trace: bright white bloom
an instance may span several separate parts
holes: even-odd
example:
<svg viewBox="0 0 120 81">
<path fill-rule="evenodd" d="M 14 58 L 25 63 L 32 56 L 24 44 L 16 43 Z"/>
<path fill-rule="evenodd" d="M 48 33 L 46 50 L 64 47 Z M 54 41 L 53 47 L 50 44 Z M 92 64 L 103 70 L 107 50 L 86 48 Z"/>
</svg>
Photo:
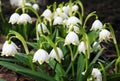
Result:
<svg viewBox="0 0 120 81">
<path fill-rule="evenodd" d="M 8 41 L 5 41 L 4 45 L 3 43 L 2 54 L 1 56 L 5 56 L 3 55 L 8 56 L 13 56 L 18 53 L 17 49 L 19 49 L 14 42 L 11 41 L 10 44 Z"/>
<path fill-rule="evenodd" d="M 72 9 L 73 12 L 78 10 L 79 9 L 78 5 L 74 5 L 73 4 Z"/>
<path fill-rule="evenodd" d="M 10 4 L 13 6 L 20 7 L 22 6 L 22 1 L 24 1 L 25 4 L 25 0 L 14 0 L 10 0 Z"/>
<path fill-rule="evenodd" d="M 104 40 L 105 40 L 105 41 L 110 39 L 110 32 L 108 30 L 104 29 L 100 31 L 102 32 L 99 33 L 99 40 L 100 42 Z"/>
<path fill-rule="evenodd" d="M 43 33 L 48 33 L 49 35 L 49 31 L 44 23 L 40 23 L 42 24 L 38 24 L 38 32 L 41 33 L 43 30 Z M 42 29 L 42 31 L 40 30 Z M 42 27 L 42 28 L 41 28 L 41 27 Z"/>
<path fill-rule="evenodd" d="M 54 49 L 52 49 L 49 55 L 49 57 L 54 58 L 55 58 L 58 62 L 60 57 L 60 59 L 65 59 L 63 58 L 63 54 L 62 50 L 58 47 L 57 46 L 57 50 L 58 52 L 59 58 L 58 58 L 57 54 Z"/>
<path fill-rule="evenodd" d="M 20 15 L 17 13 L 13 13 L 10 18 L 9 21 L 9 23 L 13 24 L 17 23 L 18 20 Z"/>
<path fill-rule="evenodd" d="M 82 43 L 81 41 L 78 47 L 78 50 L 81 54 L 81 52 L 85 54 L 86 49 L 87 50 L 86 46 L 87 47 L 85 43 L 84 42 L 83 40 Z"/>
<path fill-rule="evenodd" d="M 47 9 L 43 12 L 42 16 L 49 21 L 53 20 L 52 19 L 52 14 L 51 10 Z"/>
<path fill-rule="evenodd" d="M 78 17 L 73 16 L 69 18 L 68 17 L 67 24 L 68 26 L 72 25 L 76 25 L 77 23 L 81 24 L 83 23 L 79 20 L 81 19 L 76 18 Z"/>
<path fill-rule="evenodd" d="M 62 9 L 65 14 L 69 15 L 70 9 L 70 7 L 68 6 L 63 6 L 63 8 Z"/>
<path fill-rule="evenodd" d="M 25 3 L 25 6 L 32 6 L 32 4 L 30 3 Z"/>
<path fill-rule="evenodd" d="M 99 69 L 97 68 L 93 68 L 92 72 L 91 76 L 92 74 L 91 80 L 94 81 L 92 80 L 97 81 L 102 81 L 102 75 Z"/>
<path fill-rule="evenodd" d="M 44 62 L 48 63 L 49 57 L 48 53 L 43 49 L 40 49 L 36 52 L 35 53 L 33 57 L 33 62 L 39 61 L 38 62 L 40 63 L 38 64 L 43 64 Z"/>
<path fill-rule="evenodd" d="M 59 25 L 63 23 L 63 19 L 62 18 L 58 16 L 58 17 L 55 18 L 53 22 L 53 25 Z"/>
<path fill-rule="evenodd" d="M 56 11 L 59 15 L 60 14 L 62 13 L 62 9 L 61 8 L 57 8 Z"/>
<path fill-rule="evenodd" d="M 37 4 L 33 4 L 33 6 L 32 6 L 35 10 L 39 10 L 39 5 Z"/>
<path fill-rule="evenodd" d="M 103 25 L 101 21 L 99 20 L 95 20 L 92 25 L 92 26 L 91 30 L 95 30 L 102 29 Z"/>
<path fill-rule="evenodd" d="M 23 13 L 25 14 L 20 15 L 19 20 L 18 18 L 17 24 L 23 24 L 32 23 L 32 21 L 31 17 L 27 14 Z"/>
<path fill-rule="evenodd" d="M 68 44 L 78 45 L 79 43 L 79 39 L 78 35 L 74 32 L 70 31 L 72 32 L 69 32 L 65 39 L 65 44 L 63 45 L 70 45 Z"/>
</svg>

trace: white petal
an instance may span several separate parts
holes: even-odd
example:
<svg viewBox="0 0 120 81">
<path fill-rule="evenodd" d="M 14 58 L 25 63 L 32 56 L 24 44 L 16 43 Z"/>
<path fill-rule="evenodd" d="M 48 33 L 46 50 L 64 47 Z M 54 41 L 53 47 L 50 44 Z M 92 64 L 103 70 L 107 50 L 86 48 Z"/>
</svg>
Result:
<svg viewBox="0 0 120 81">
<path fill-rule="evenodd" d="M 91 30 L 95 30 L 102 29 L 103 25 L 101 21 L 99 20 L 95 20 L 92 25 L 92 26 Z"/>
<path fill-rule="evenodd" d="M 9 21 L 9 23 L 13 24 L 17 23 L 17 22 L 19 18 L 19 14 L 17 13 L 13 13 L 10 18 Z"/>
</svg>

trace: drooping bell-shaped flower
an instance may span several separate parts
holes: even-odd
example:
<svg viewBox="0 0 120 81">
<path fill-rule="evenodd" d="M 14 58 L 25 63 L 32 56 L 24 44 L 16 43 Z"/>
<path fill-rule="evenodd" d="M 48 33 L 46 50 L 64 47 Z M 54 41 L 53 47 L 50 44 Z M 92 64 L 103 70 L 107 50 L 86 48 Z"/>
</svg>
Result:
<svg viewBox="0 0 120 81">
<path fill-rule="evenodd" d="M 97 68 L 93 68 L 91 75 L 92 77 L 90 79 L 91 81 L 95 80 L 93 81 L 102 81 L 102 75 L 99 69 Z"/>
<path fill-rule="evenodd" d="M 17 23 L 18 20 L 20 15 L 17 13 L 13 13 L 10 18 L 9 21 L 9 23 L 13 24 Z"/>
<path fill-rule="evenodd" d="M 63 57 L 63 53 L 61 49 L 58 47 L 57 48 L 57 52 L 58 50 L 59 59 L 56 52 L 53 48 L 51 51 L 49 55 L 49 57 L 56 59 L 58 62 L 60 58 L 61 59 L 65 59 Z"/>
<path fill-rule="evenodd" d="M 63 45 L 70 45 L 68 44 L 78 45 L 79 43 L 79 38 L 77 34 L 74 32 L 72 31 L 68 33 L 65 39 L 65 44 Z"/>
<path fill-rule="evenodd" d="M 32 23 L 32 19 L 31 18 L 28 14 L 24 13 L 25 14 L 21 14 L 17 22 L 17 24 L 23 24 Z"/>
<path fill-rule="evenodd" d="M 42 15 L 46 20 L 51 21 L 52 19 L 52 14 L 51 10 L 47 9 L 42 13 Z"/>
<path fill-rule="evenodd" d="M 11 7 L 12 6 L 21 7 L 23 2 L 25 3 L 25 0 L 10 0 Z"/>
<path fill-rule="evenodd" d="M 99 36 L 99 40 L 100 42 L 104 40 L 105 41 L 109 40 L 110 38 L 110 32 L 108 30 L 104 29 L 100 31 Z"/>
<path fill-rule="evenodd" d="M 74 12 L 78 10 L 79 9 L 78 5 L 73 5 L 72 8 L 72 12 Z"/>
<path fill-rule="evenodd" d="M 34 62 L 38 61 L 40 65 L 44 63 L 44 62 L 48 63 L 49 57 L 48 53 L 43 49 L 39 49 L 37 52 L 36 51 L 33 57 L 33 62 Z"/>
<path fill-rule="evenodd" d="M 72 16 L 69 18 L 68 18 L 67 22 L 67 26 L 74 25 L 78 24 L 77 23 L 81 24 L 83 23 L 79 20 L 81 19 L 76 18 L 78 17 Z"/>
<path fill-rule="evenodd" d="M 13 56 L 18 53 L 17 49 L 19 49 L 15 43 L 11 41 L 5 41 L 5 43 L 4 43 L 2 48 L 2 52 L 1 56 L 5 56 L 3 55 L 8 56 Z"/>
<path fill-rule="evenodd" d="M 44 23 L 40 23 L 42 24 L 38 24 L 38 32 L 40 33 L 44 32 L 42 33 L 48 33 L 49 35 L 49 31 Z M 42 28 L 42 32 L 41 30 Z"/>
<path fill-rule="evenodd" d="M 30 3 L 25 3 L 25 6 L 32 6 L 32 4 Z"/>
<path fill-rule="evenodd" d="M 97 30 L 100 29 L 98 30 L 102 29 L 103 25 L 101 21 L 99 20 L 95 20 L 92 25 L 91 31 L 92 30 Z"/>
<path fill-rule="evenodd" d="M 58 17 L 55 18 L 53 22 L 53 25 L 59 25 L 63 24 L 63 19 L 62 18 L 58 16 Z"/>
<path fill-rule="evenodd" d="M 69 15 L 70 9 L 70 7 L 68 6 L 63 6 L 63 8 L 62 9 L 65 14 Z"/>
<path fill-rule="evenodd" d="M 35 10 L 39 10 L 39 5 L 37 4 L 33 4 L 32 6 Z"/>
<path fill-rule="evenodd" d="M 87 50 L 87 47 L 85 43 L 83 42 L 85 41 L 81 41 L 78 47 L 79 54 L 80 53 L 84 53 L 85 55 L 85 51 Z"/>
</svg>

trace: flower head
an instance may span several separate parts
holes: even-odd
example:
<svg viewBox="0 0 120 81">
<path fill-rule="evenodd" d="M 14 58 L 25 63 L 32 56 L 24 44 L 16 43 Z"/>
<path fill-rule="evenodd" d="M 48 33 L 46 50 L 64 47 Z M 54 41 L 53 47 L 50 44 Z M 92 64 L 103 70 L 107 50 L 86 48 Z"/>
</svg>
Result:
<svg viewBox="0 0 120 81">
<path fill-rule="evenodd" d="M 23 13 L 25 14 L 20 15 L 19 20 L 18 18 L 17 24 L 23 24 L 32 23 L 32 21 L 31 17 L 27 14 Z"/>
<path fill-rule="evenodd" d="M 102 81 L 102 75 L 99 69 L 97 68 L 93 68 L 92 72 L 91 76 L 92 75 L 91 79 L 95 81 Z"/>
<path fill-rule="evenodd" d="M 52 14 L 51 10 L 47 9 L 43 12 L 42 16 L 49 21 L 53 20 L 52 19 Z"/>
<path fill-rule="evenodd" d="M 79 39 L 78 35 L 74 32 L 70 31 L 72 32 L 69 32 L 65 39 L 65 44 L 63 45 L 68 45 L 72 43 L 74 45 L 78 45 L 79 43 Z"/>
<path fill-rule="evenodd" d="M 39 10 L 39 5 L 37 4 L 33 4 L 32 6 L 35 10 Z"/>
<path fill-rule="evenodd" d="M 78 10 L 79 9 L 78 5 L 74 5 L 73 4 L 72 9 L 73 12 Z"/>
<path fill-rule="evenodd" d="M 85 54 L 86 49 L 87 50 L 86 45 L 83 40 L 82 43 L 81 41 L 78 47 L 78 50 L 81 54 L 81 52 Z"/>
<path fill-rule="evenodd" d="M 59 25 L 63 23 L 63 19 L 62 18 L 58 16 L 58 17 L 55 18 L 53 22 L 53 25 Z"/>
<path fill-rule="evenodd" d="M 54 58 L 55 58 L 58 62 L 60 57 L 60 59 L 65 59 L 63 57 L 63 53 L 61 49 L 58 47 L 57 46 L 57 51 L 58 51 L 59 59 L 58 57 L 56 52 L 53 48 L 51 51 L 49 55 L 49 57 Z"/>
<path fill-rule="evenodd" d="M 11 42 L 5 41 L 5 43 L 3 45 L 2 52 L 2 56 L 5 56 L 3 55 L 8 56 L 13 56 L 18 53 L 17 49 L 19 49 L 14 42 L 10 41 Z"/>
<path fill-rule="evenodd" d="M 73 16 L 69 18 L 68 17 L 67 24 L 68 26 L 72 25 L 76 25 L 77 23 L 81 24 L 83 23 L 79 20 L 81 19 L 76 18 L 78 17 Z"/>
<path fill-rule="evenodd" d="M 104 40 L 105 40 L 105 41 L 110 39 L 110 32 L 108 30 L 104 29 L 100 31 L 102 32 L 99 33 L 99 40 L 100 42 Z"/>
<path fill-rule="evenodd" d="M 25 4 L 25 0 L 14 0 L 10 0 L 10 4 L 13 6 L 20 7 L 22 6 L 22 2 L 24 1 Z"/>
<path fill-rule="evenodd" d="M 38 32 L 41 33 L 43 30 L 43 33 L 48 33 L 49 35 L 49 31 L 44 23 L 40 23 L 42 24 L 38 24 Z M 41 30 L 42 28 L 42 31 Z"/>
<path fill-rule="evenodd" d="M 91 30 L 95 30 L 102 29 L 103 25 L 101 21 L 99 20 L 95 20 L 92 25 L 92 26 Z"/>
<path fill-rule="evenodd" d="M 38 64 L 43 64 L 45 62 L 49 63 L 48 62 L 49 57 L 47 52 L 43 49 L 40 49 L 36 52 L 35 53 L 33 57 L 33 62 L 39 61 L 38 62 L 40 63 Z"/>
<path fill-rule="evenodd" d="M 20 15 L 17 13 L 13 13 L 10 18 L 9 21 L 9 23 L 13 24 L 17 23 L 18 20 Z"/>
<path fill-rule="evenodd" d="M 63 8 L 62 9 L 65 14 L 69 15 L 70 9 L 70 7 L 68 6 L 63 6 Z"/>
</svg>

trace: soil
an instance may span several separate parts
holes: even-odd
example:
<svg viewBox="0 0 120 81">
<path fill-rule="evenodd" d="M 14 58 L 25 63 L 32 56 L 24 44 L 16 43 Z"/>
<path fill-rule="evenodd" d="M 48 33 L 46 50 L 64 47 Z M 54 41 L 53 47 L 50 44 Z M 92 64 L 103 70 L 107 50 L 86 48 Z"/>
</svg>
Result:
<svg viewBox="0 0 120 81">
<path fill-rule="evenodd" d="M 83 4 L 85 8 L 85 15 L 87 15 L 89 13 L 93 11 L 96 11 L 100 20 L 104 23 L 110 22 L 112 24 L 114 31 L 115 29 L 115 33 L 118 43 L 119 46 L 120 44 L 120 36 L 119 38 L 120 32 L 120 4 L 119 6 L 120 0 L 82 0 Z M 3 67 L 0 67 L 0 78 L 4 78 L 7 81 L 34 81 L 30 78 L 28 78 L 24 76 L 18 74 L 14 72 L 12 72 L 7 69 Z M 15 9 L 11 7 L 10 3 L 9 5 L 9 0 L 2 0 L 2 5 L 4 17 L 7 18 L 5 17 L 9 18 L 12 13 L 13 13 Z M 113 48 L 113 44 L 110 44 L 108 50 L 107 48 L 104 56 L 102 57 L 105 59 L 109 58 L 107 57 L 112 58 L 116 58 L 116 53 L 114 49 Z M 44 5 L 40 4 L 41 7 L 40 12 L 41 13 L 42 13 L 44 9 L 45 9 L 47 4 L 51 4 L 54 2 L 52 1 L 57 1 L 55 2 L 60 3 L 64 1 L 65 2 L 69 1 L 68 0 L 44 0 L 47 2 L 44 2 Z M 0 36 L 0 51 L 2 48 L 2 44 L 3 44 L 5 40 L 5 36 L 1 35 Z M 0 25 L 1 25 L 2 25 L 1 18 L 0 21 Z M 90 27 L 92 23 L 88 23 L 88 27 L 90 24 Z M 1 26 L 0 26 L 0 33 L 2 28 Z M 105 47 L 106 48 L 106 45 L 102 45 Z M 90 20 L 93 21 L 93 19 Z M 41 1 L 43 0 L 39 0 Z"/>
</svg>

